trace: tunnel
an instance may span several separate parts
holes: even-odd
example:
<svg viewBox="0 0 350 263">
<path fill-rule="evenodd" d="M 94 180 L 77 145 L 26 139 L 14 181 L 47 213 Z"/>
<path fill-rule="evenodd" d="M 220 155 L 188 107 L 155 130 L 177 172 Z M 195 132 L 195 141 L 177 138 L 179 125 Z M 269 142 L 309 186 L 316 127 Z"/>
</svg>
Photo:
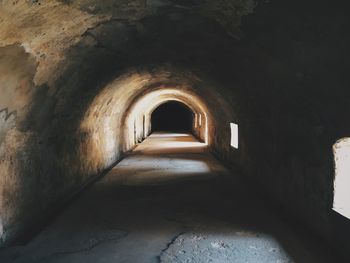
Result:
<svg viewBox="0 0 350 263">
<path fill-rule="evenodd" d="M 0 262 L 12 263 L 147 262 L 296 262 L 319 263 L 350 262 L 350 172 L 349 69 L 350 24 L 346 1 L 256 0 L 146 0 L 94 0 L 8 1 L 0 2 Z"/>
<path fill-rule="evenodd" d="M 151 118 L 151 126 L 153 132 L 157 131 L 164 132 L 186 132 L 191 133 L 193 125 L 193 117 L 194 113 L 192 113 L 190 109 L 183 104 L 175 101 L 170 101 L 158 106 L 152 113 Z"/>
</svg>

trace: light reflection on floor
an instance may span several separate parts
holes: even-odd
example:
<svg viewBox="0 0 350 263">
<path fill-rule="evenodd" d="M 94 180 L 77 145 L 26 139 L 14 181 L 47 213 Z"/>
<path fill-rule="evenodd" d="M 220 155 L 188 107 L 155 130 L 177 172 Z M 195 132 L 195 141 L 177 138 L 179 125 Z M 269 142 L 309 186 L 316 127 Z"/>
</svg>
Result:
<svg viewBox="0 0 350 263">
<path fill-rule="evenodd" d="M 158 154 L 164 153 L 168 154 L 177 153 L 201 153 L 206 152 L 207 148 L 206 144 L 198 141 L 195 137 L 189 134 L 165 133 L 153 133 L 143 142 L 134 149 L 133 153 L 136 154 L 147 154 L 147 155 L 155 153 Z"/>
<path fill-rule="evenodd" d="M 138 145 L 130 155 L 119 163 L 109 174 L 113 175 L 114 180 L 118 180 L 120 184 L 127 185 L 134 185 L 168 183 L 184 179 L 201 179 L 227 173 L 227 170 L 209 155 L 206 151 L 206 144 L 197 141 L 193 136 L 188 134 L 162 133 L 154 133 L 142 143 Z"/>
</svg>

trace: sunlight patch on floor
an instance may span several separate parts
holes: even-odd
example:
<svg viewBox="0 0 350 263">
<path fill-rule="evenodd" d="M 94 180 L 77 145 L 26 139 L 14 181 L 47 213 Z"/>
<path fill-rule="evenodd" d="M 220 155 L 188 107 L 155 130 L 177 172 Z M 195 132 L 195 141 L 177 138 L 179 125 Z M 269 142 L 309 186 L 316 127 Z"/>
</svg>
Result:
<svg viewBox="0 0 350 263">
<path fill-rule="evenodd" d="M 111 173 L 115 181 L 119 181 L 121 185 L 140 185 L 161 184 L 173 182 L 178 180 L 189 179 L 200 179 L 213 177 L 227 172 L 224 168 L 212 159 L 206 152 L 206 145 L 198 141 L 193 135 L 181 133 L 154 133 L 143 142 L 137 146 L 129 156 L 112 169 Z"/>
</svg>

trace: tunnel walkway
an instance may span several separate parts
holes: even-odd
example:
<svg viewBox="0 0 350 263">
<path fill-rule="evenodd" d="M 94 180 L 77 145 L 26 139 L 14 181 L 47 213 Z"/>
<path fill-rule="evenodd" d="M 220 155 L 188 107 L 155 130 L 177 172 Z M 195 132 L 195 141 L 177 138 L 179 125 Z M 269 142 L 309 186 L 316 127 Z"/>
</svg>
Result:
<svg viewBox="0 0 350 263">
<path fill-rule="evenodd" d="M 251 190 L 242 183 L 206 151 L 206 146 L 196 140 L 193 136 L 185 134 L 154 133 L 109 172 L 105 177 L 87 190 L 75 201 L 53 222 L 25 246 L 12 247 L 0 253 L 0 262 L 30 263 L 35 262 L 65 263 L 76 262 L 92 263 L 101 262 L 107 263 L 114 262 L 143 263 L 148 262 L 294 262 L 331 262 L 330 257 L 324 248 L 311 237 L 299 234 L 280 220 L 254 196 Z"/>
</svg>

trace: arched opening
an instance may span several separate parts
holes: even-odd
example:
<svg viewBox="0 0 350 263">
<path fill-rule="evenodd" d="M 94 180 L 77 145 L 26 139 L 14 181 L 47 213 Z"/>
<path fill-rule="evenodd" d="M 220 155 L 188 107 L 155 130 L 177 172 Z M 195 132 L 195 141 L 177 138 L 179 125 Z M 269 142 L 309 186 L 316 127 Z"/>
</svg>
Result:
<svg viewBox="0 0 350 263">
<path fill-rule="evenodd" d="M 163 104 L 162 104 L 155 109 L 152 113 L 151 118 L 151 122 L 152 132 L 185 132 L 192 133 L 193 121 L 193 112 L 184 104 L 180 102 L 176 101 L 169 101 Z"/>
<path fill-rule="evenodd" d="M 128 107 L 122 120 L 124 124 L 123 129 L 125 141 L 124 150 L 128 151 L 132 149 L 150 135 L 153 131 L 178 132 L 191 133 L 204 145 L 209 145 L 213 142 L 212 138 L 216 119 L 208 109 L 207 101 L 205 100 L 188 87 L 181 87 L 161 86 L 142 93 L 133 100 Z M 159 116 L 161 127 L 154 123 L 152 128 L 152 114 L 158 114 L 157 111 L 160 111 Z M 201 124 L 198 123 L 198 116 L 201 116 Z M 167 123 L 171 120 L 170 126 L 163 123 Z M 154 117 L 153 115 L 153 122 L 157 122 Z M 221 116 L 227 114 L 223 112 Z M 162 110 L 163 106 L 166 108 Z"/>
</svg>

